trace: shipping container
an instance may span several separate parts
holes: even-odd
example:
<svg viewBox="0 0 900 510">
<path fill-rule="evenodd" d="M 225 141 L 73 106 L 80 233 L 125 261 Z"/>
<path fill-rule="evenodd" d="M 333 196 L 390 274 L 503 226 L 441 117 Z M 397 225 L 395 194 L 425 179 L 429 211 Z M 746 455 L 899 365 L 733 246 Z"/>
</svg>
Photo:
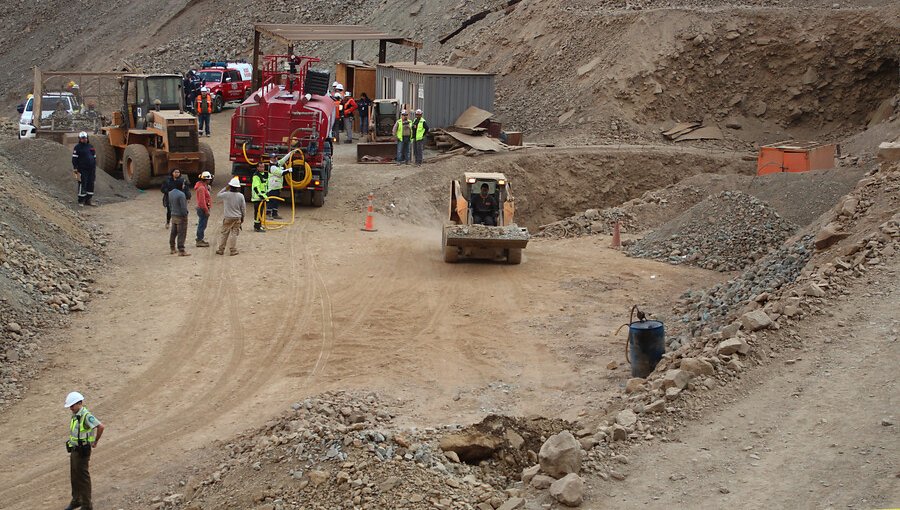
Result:
<svg viewBox="0 0 900 510">
<path fill-rule="evenodd" d="M 817 142 L 805 141 L 787 141 L 763 146 L 759 150 L 757 176 L 785 172 L 803 172 L 821 169 L 830 169 L 835 167 L 835 159 L 837 148 L 835 144 L 821 144 Z"/>
</svg>

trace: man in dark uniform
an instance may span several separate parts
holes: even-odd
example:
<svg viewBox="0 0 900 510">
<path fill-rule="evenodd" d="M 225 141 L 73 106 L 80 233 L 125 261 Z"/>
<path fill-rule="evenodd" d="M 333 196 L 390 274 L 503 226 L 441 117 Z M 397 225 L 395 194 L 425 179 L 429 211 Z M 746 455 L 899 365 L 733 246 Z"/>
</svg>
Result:
<svg viewBox="0 0 900 510">
<path fill-rule="evenodd" d="M 94 186 L 96 175 L 96 159 L 95 150 L 88 140 L 88 134 L 83 131 L 79 133 L 79 141 L 73 149 L 72 158 L 73 171 L 78 184 L 78 204 L 81 206 L 86 205 L 93 206 L 92 200 L 94 193 Z"/>
<path fill-rule="evenodd" d="M 65 446 L 70 455 L 70 471 L 72 498 L 65 510 L 72 510 L 78 508 L 85 510 L 92 510 L 91 491 L 91 482 L 89 470 L 89 462 L 92 451 L 97 445 L 103 433 L 105 427 L 83 404 L 84 397 L 80 392 L 74 391 L 68 394 L 64 406 L 69 408 L 72 414 L 69 427 L 69 436 Z"/>
<path fill-rule="evenodd" d="M 470 203 L 472 211 L 473 223 L 491 226 L 496 226 L 499 209 L 497 201 L 494 196 L 489 194 L 489 185 L 483 182 L 480 189 L 480 194 L 473 194 L 470 199 Z"/>
</svg>

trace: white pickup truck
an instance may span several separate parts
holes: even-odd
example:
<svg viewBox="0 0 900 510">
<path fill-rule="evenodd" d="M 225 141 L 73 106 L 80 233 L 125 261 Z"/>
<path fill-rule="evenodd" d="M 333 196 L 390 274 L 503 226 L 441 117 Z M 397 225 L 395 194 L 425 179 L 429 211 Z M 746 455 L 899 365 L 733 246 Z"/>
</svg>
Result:
<svg viewBox="0 0 900 510">
<path fill-rule="evenodd" d="M 47 93 L 42 95 L 41 108 L 41 119 L 47 119 L 55 112 L 60 104 L 63 110 L 71 114 L 76 113 L 80 108 L 76 98 L 72 93 L 66 92 L 59 92 L 55 93 Z M 33 97 L 29 97 L 24 105 L 19 105 L 22 109 L 19 122 L 18 139 L 35 137 L 35 133 L 36 129 L 33 122 Z"/>
</svg>

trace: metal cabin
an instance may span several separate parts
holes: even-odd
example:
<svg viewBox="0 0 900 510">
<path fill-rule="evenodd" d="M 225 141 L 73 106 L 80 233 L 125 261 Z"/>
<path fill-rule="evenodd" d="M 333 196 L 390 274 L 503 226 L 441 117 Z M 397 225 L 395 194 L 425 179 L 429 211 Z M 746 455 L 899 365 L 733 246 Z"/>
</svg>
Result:
<svg viewBox="0 0 900 510">
<path fill-rule="evenodd" d="M 378 99 L 395 99 L 411 110 L 422 109 L 430 128 L 444 128 L 453 124 L 456 120 L 468 107 L 473 106 L 492 112 L 494 105 L 494 74 L 465 69 L 439 65 L 404 63 L 377 64 L 376 71 L 376 93 Z"/>
</svg>

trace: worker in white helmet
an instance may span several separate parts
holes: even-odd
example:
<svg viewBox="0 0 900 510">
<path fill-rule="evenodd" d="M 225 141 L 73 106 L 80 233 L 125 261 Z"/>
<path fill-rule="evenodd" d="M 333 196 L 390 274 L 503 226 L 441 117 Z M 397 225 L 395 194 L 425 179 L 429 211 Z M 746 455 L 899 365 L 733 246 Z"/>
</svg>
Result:
<svg viewBox="0 0 900 510">
<path fill-rule="evenodd" d="M 79 206 L 93 206 L 94 187 L 96 176 L 96 155 L 94 147 L 90 144 L 87 133 L 83 131 L 78 134 L 79 139 L 78 143 L 74 146 L 72 154 L 72 161 L 74 176 L 78 184 L 78 188 L 77 201 Z"/>
<path fill-rule="evenodd" d="M 423 116 L 423 111 L 420 109 L 415 109 L 415 117 L 411 124 L 413 146 L 413 150 L 415 165 L 418 166 L 422 164 L 424 155 L 425 136 L 429 129 L 427 122 Z"/>
<path fill-rule="evenodd" d="M 233 177 L 228 183 L 217 195 L 223 203 L 223 222 L 218 247 L 216 253 L 223 256 L 226 245 L 229 249 L 229 255 L 237 255 L 236 241 L 240 231 L 244 219 L 246 206 L 244 196 L 241 190 L 241 183 L 239 177 Z"/>
<path fill-rule="evenodd" d="M 393 127 L 393 131 L 396 137 L 397 145 L 396 164 L 410 164 L 410 148 L 412 133 L 412 129 L 407 110 L 401 110 L 401 118 L 396 121 Z"/>
<path fill-rule="evenodd" d="M 205 134 L 208 138 L 210 135 L 210 122 L 211 114 L 214 110 L 214 100 L 208 88 L 204 86 L 200 90 L 200 95 L 196 98 L 195 109 L 198 119 L 198 137 L 203 135 L 204 129 L 205 126 Z"/>
<path fill-rule="evenodd" d="M 89 463 L 92 450 L 97 446 L 106 427 L 83 405 L 84 395 L 74 390 L 67 395 L 64 406 L 70 409 L 72 416 L 70 421 L 68 438 L 66 442 L 66 448 L 70 455 L 70 474 L 72 494 L 72 498 L 65 510 L 72 510 L 78 508 L 85 510 L 92 510 L 91 491 L 91 482 L 89 470 Z"/>
</svg>

